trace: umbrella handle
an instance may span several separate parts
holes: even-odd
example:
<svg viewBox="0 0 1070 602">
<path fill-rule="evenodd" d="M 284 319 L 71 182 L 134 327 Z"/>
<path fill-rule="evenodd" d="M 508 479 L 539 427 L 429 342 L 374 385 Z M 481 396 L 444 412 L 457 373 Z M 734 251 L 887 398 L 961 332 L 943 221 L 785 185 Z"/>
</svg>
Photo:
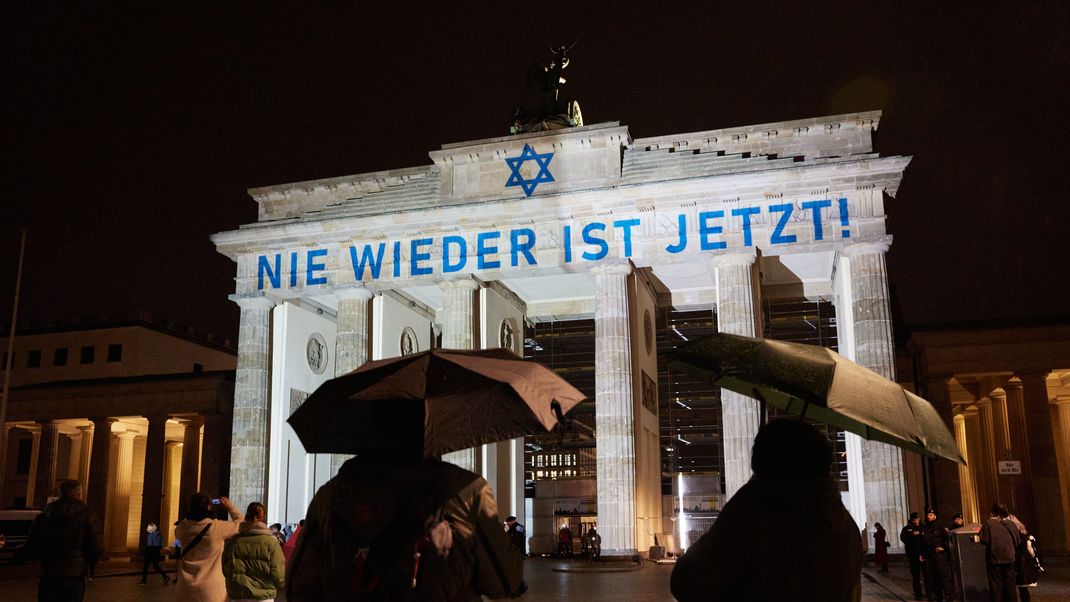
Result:
<svg viewBox="0 0 1070 602">
<path fill-rule="evenodd" d="M 551 408 L 559 424 L 564 424 L 565 420 L 560 404 L 556 399 L 551 402 Z"/>
<path fill-rule="evenodd" d="M 763 425 L 767 423 L 767 401 L 757 388 L 752 388 L 752 395 L 758 402 L 758 418 L 759 426 Z"/>
</svg>

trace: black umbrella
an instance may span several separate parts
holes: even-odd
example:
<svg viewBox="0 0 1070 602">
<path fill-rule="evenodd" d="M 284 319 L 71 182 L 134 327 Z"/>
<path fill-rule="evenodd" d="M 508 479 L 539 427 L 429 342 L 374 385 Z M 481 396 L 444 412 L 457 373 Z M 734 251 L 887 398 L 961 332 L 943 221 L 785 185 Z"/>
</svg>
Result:
<svg viewBox="0 0 1070 602">
<path fill-rule="evenodd" d="M 935 409 L 929 402 L 876 373 L 861 366 L 826 348 L 772 340 L 718 333 L 685 344 L 670 352 L 669 366 L 689 373 L 707 382 L 760 400 L 787 413 L 841 428 L 870 440 L 880 441 L 929 456 L 942 457 L 965 464 L 953 437 Z"/>
<path fill-rule="evenodd" d="M 393 450 L 421 446 L 424 457 L 436 457 L 448 452 L 552 429 L 562 415 L 583 400 L 585 396 L 548 368 L 504 350 L 461 351 L 440 349 L 398 358 L 369 362 L 349 374 L 325 382 L 287 419 L 309 453 L 359 453 L 375 450 Z"/>
</svg>

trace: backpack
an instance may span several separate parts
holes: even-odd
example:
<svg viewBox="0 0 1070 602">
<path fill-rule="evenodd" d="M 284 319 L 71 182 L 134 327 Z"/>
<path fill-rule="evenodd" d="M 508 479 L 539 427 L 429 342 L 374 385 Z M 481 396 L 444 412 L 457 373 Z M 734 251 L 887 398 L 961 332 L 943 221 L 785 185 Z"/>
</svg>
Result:
<svg viewBox="0 0 1070 602">
<path fill-rule="evenodd" d="M 441 507 L 445 498 L 439 483 L 424 483 L 415 484 L 394 483 L 348 487 L 338 493 L 332 505 L 326 532 L 329 538 L 335 577 L 347 584 L 347 599 L 374 602 L 417 600 L 427 598 L 420 593 L 433 590 L 448 573 L 447 561 L 453 542 L 453 530 L 448 516 Z"/>
</svg>

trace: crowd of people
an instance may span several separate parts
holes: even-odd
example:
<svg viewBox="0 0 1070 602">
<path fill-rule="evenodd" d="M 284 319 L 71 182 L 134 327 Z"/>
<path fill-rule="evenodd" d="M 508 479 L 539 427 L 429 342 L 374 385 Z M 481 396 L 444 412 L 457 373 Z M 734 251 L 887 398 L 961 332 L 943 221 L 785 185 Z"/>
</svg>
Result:
<svg viewBox="0 0 1070 602">
<path fill-rule="evenodd" d="M 986 571 L 990 598 L 993 602 L 1021 600 L 1026 602 L 1030 601 L 1030 588 L 1035 587 L 1043 569 L 1037 551 L 1036 540 L 1028 531 L 1023 523 L 1002 504 L 997 502 L 992 505 L 990 517 L 980 527 L 979 541 L 985 546 Z M 911 513 L 909 521 L 901 530 L 900 536 L 909 565 L 915 599 L 943 602 L 956 599 L 950 550 L 951 532 L 965 526 L 962 514 L 955 514 L 950 527 L 941 522 L 935 508 L 929 507 L 923 523 L 918 512 Z"/>
<path fill-rule="evenodd" d="M 387 599 L 441 601 L 522 596 L 527 588 L 522 578 L 526 531 L 513 515 L 501 523 L 491 488 L 482 477 L 451 464 L 410 455 L 402 447 L 353 457 L 315 495 L 305 519 L 294 528 L 266 524 L 267 508 L 260 502 L 249 503 L 243 515 L 229 499 L 195 492 L 187 502 L 182 520 L 176 523 L 177 599 L 194 602 L 273 601 L 285 586 L 288 602 Z M 830 475 L 832 452 L 825 435 L 799 420 L 776 420 L 760 427 L 752 451 L 752 478 L 726 504 L 713 526 L 679 558 L 671 578 L 671 592 L 679 602 L 719 599 L 859 601 L 863 558 L 860 532 L 842 502 L 837 485 Z M 41 561 L 39 601 L 81 601 L 92 563 L 104 553 L 100 523 L 81 500 L 82 485 L 70 479 L 60 485 L 60 498 L 48 505 L 32 526 L 26 546 L 27 554 Z M 996 502 L 978 537 L 985 547 L 988 580 L 992 601 L 1027 600 L 1041 569 L 1034 538 L 1007 507 Z M 917 599 L 953 600 L 950 530 L 962 526 L 962 515 L 956 515 L 950 528 L 940 521 L 935 508 L 927 508 L 924 523 L 915 511 L 900 532 Z M 164 541 L 155 523 L 147 525 L 141 583 L 145 584 L 150 566 L 169 584 L 160 562 Z M 887 533 L 879 523 L 875 525 L 876 563 L 887 571 Z M 602 538 L 592 526 L 584 535 L 589 554 L 598 557 Z M 571 555 L 573 535 L 567 526 L 558 533 L 561 556 Z M 806 554 L 783 542 L 806 542 Z M 754 529 L 755 524 L 776 524 L 777 529 Z"/>
</svg>

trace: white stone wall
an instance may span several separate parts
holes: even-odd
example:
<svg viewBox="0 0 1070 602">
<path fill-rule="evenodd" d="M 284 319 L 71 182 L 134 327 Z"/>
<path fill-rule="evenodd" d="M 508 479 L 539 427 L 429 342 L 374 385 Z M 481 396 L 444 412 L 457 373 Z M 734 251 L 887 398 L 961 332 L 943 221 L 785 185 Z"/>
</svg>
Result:
<svg viewBox="0 0 1070 602">
<path fill-rule="evenodd" d="M 266 505 L 270 522 L 295 523 L 302 518 L 316 490 L 332 476 L 331 456 L 327 454 L 308 454 L 292 429 L 285 421 L 295 408 L 294 393 L 310 394 L 334 375 L 336 323 L 330 316 L 292 303 L 283 303 L 274 310 L 272 385 L 272 422 L 268 501 Z M 316 374 L 309 367 L 306 354 L 307 344 L 312 333 L 320 334 L 326 343 L 328 361 L 322 373 Z M 245 499 L 235 501 L 244 504 L 257 500 Z"/>
</svg>

